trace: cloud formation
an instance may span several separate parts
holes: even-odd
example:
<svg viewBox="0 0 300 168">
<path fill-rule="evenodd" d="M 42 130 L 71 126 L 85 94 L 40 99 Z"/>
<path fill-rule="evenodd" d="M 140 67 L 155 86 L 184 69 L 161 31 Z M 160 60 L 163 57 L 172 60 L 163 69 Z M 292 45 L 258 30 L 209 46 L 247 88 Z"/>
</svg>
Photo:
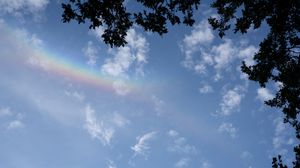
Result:
<svg viewBox="0 0 300 168">
<path fill-rule="evenodd" d="M 199 88 L 199 92 L 203 94 L 210 93 L 214 92 L 214 91 L 211 85 L 207 84 L 202 84 Z"/>
<path fill-rule="evenodd" d="M 274 98 L 274 96 L 270 91 L 269 89 L 265 88 L 258 88 L 257 91 L 257 98 L 263 102 Z"/>
<path fill-rule="evenodd" d="M 224 116 L 229 116 L 235 112 L 239 110 L 239 108 L 241 101 L 244 96 L 244 94 L 245 88 L 241 86 L 237 86 L 232 89 L 227 90 L 223 95 L 222 100 L 220 104 L 220 111 L 217 111 L 217 115 Z"/>
<path fill-rule="evenodd" d="M 169 152 L 173 152 L 187 154 L 195 154 L 197 151 L 195 146 L 188 144 L 186 138 L 178 135 L 180 134 L 177 131 L 173 130 L 169 130 L 167 133 L 167 135 L 171 138 L 173 142 L 167 147 L 167 149 Z"/>
<path fill-rule="evenodd" d="M 118 76 L 126 75 L 130 69 L 134 66 L 135 72 L 140 75 L 144 75 L 143 67 L 147 62 L 147 55 L 149 48 L 149 44 L 146 39 L 146 38 L 139 34 L 133 29 L 131 29 L 127 32 L 126 41 L 128 42 L 125 46 L 117 48 L 116 50 L 110 49 L 109 52 L 114 57 L 112 58 L 107 58 L 101 68 L 102 72 L 115 77 Z"/>
<path fill-rule="evenodd" d="M 109 145 L 111 145 L 111 141 L 114 136 L 117 129 L 117 128 L 121 128 L 130 123 L 131 122 L 121 115 L 115 112 L 112 115 L 106 116 L 103 115 L 103 120 L 99 120 L 96 115 L 95 110 L 89 105 L 88 104 L 85 108 L 86 120 L 84 127 L 86 129 L 93 139 L 97 139 L 101 141 L 101 142 L 104 146 Z"/>
<path fill-rule="evenodd" d="M 97 56 L 98 52 L 98 48 L 94 45 L 92 41 L 88 41 L 87 45 L 82 49 L 82 50 L 84 54 L 88 59 L 86 63 L 90 66 L 92 66 L 92 67 L 96 65 L 98 57 Z"/>
<path fill-rule="evenodd" d="M 35 14 L 33 13 L 39 12 L 45 9 L 49 2 L 49 0 L 1 0 L 0 3 L 0 8 L 2 13 L 6 13 L 11 14 L 15 16 L 20 17 L 24 14 L 30 13 Z"/>
<path fill-rule="evenodd" d="M 214 41 L 214 36 L 213 31 L 211 27 L 207 22 L 207 20 L 205 20 L 193 28 L 190 34 L 186 35 L 185 36 L 180 47 L 181 51 L 183 52 L 185 57 L 182 63 L 184 67 L 194 72 L 203 76 L 209 73 L 214 72 L 214 80 L 218 80 L 222 78 L 222 74 L 224 70 L 229 71 L 231 68 L 231 63 L 236 60 L 241 60 L 245 61 L 247 65 L 253 65 L 254 63 L 253 58 L 252 60 L 254 54 L 257 50 L 257 48 L 245 41 L 235 42 L 230 39 L 225 38 L 219 42 Z M 214 71 L 208 70 L 208 68 L 213 68 Z"/>
<path fill-rule="evenodd" d="M 186 167 L 190 164 L 189 163 L 190 159 L 186 158 L 182 158 L 177 162 L 175 163 L 175 167 L 179 168 Z"/>
<path fill-rule="evenodd" d="M 149 141 L 155 137 L 157 133 L 157 132 L 152 131 L 154 132 L 150 132 L 136 138 L 137 139 L 137 143 L 133 146 L 131 148 L 134 152 L 134 156 L 141 155 L 147 157 L 148 154 L 150 149 L 150 146 L 148 141 Z"/>
<path fill-rule="evenodd" d="M 226 134 L 230 135 L 231 138 L 235 138 L 237 135 L 237 130 L 233 125 L 232 123 L 223 123 L 219 126 L 218 131 L 221 133 L 228 133 Z"/>
<path fill-rule="evenodd" d="M 13 115 L 12 114 L 11 109 L 10 111 L 10 107 L 0 107 L 0 117 L 9 116 Z"/>
</svg>

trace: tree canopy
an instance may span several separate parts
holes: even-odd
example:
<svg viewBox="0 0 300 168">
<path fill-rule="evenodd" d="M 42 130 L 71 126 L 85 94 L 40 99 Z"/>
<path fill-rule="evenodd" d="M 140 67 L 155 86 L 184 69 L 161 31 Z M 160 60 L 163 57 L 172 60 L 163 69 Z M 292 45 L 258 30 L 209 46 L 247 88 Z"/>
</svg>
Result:
<svg viewBox="0 0 300 168">
<path fill-rule="evenodd" d="M 258 82 L 261 87 L 265 87 L 268 82 L 277 82 L 280 86 L 276 94 L 275 98 L 265 102 L 269 106 L 282 109 L 284 116 L 284 122 L 289 123 L 295 130 L 297 139 L 300 140 L 300 123 L 299 119 L 300 107 L 300 6 L 300 0 L 215 0 L 211 5 L 217 12 L 218 16 L 209 18 L 209 22 L 213 28 L 218 31 L 221 38 L 224 36 L 227 30 L 232 30 L 236 33 L 247 33 L 249 29 L 259 29 L 264 22 L 269 28 L 268 34 L 260 44 L 258 52 L 254 54 L 255 65 L 248 66 L 243 62 L 241 68 L 243 72 L 247 74 L 250 80 Z M 132 27 L 134 23 L 142 27 L 145 31 L 149 31 L 157 33 L 161 35 L 168 32 L 167 25 L 184 24 L 190 26 L 194 24 L 194 11 L 198 9 L 201 0 L 136 0 L 136 2 L 143 6 L 142 11 L 135 11 L 131 12 L 127 10 L 124 0 L 69 0 L 68 3 L 63 3 L 62 7 L 64 11 L 62 17 L 63 22 L 77 21 L 79 24 L 87 22 L 90 24 L 89 28 L 94 29 L 100 26 L 104 26 L 103 41 L 113 47 L 118 47 L 126 44 L 125 38 L 128 30 Z M 294 168 L 300 167 L 300 144 L 294 148 L 295 154 Z M 273 158 L 273 168 L 283 168 L 287 166 L 282 163 L 281 155 L 277 158 Z"/>
</svg>

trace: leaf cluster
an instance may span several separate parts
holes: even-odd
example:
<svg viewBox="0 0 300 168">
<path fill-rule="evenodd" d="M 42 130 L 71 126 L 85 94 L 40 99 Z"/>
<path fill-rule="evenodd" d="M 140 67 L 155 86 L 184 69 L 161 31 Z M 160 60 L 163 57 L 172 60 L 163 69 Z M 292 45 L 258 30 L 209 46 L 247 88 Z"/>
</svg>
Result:
<svg viewBox="0 0 300 168">
<path fill-rule="evenodd" d="M 142 4 L 144 8 L 142 10 L 135 12 L 129 12 L 124 5 L 124 0 L 69 0 L 68 3 L 62 3 L 63 12 L 62 19 L 63 22 L 69 22 L 73 20 L 77 21 L 79 24 L 88 22 L 90 24 L 89 28 L 94 29 L 102 25 L 105 29 L 102 37 L 105 43 L 109 44 L 112 47 L 116 46 L 117 47 L 124 46 L 126 43 L 125 37 L 127 32 L 133 25 L 135 23 L 141 26 L 147 31 L 154 32 L 162 35 L 168 32 L 167 25 L 169 23 L 173 25 L 182 23 L 189 26 L 193 25 L 195 21 L 193 18 L 193 11 L 198 9 L 198 6 L 201 0 L 190 0 L 186 1 L 176 0 L 137 0 L 138 3 Z"/>
<path fill-rule="evenodd" d="M 265 87 L 268 82 L 272 81 L 279 84 L 279 88 L 274 98 L 265 102 L 267 105 L 278 108 L 281 108 L 284 114 L 284 122 L 291 124 L 295 130 L 297 139 L 300 140 L 300 123 L 299 119 L 300 107 L 300 25 L 300 0 L 216 0 L 212 5 L 212 7 L 217 9 L 218 17 L 212 17 L 208 19 L 213 28 L 219 30 L 219 36 L 223 37 L 226 31 L 233 25 L 234 32 L 246 33 L 250 29 L 259 29 L 264 21 L 269 26 L 270 30 L 266 38 L 260 43 L 258 52 L 254 55 L 255 65 L 247 66 L 244 61 L 241 67 L 242 71 L 248 75 L 249 79 L 258 82 L 261 87 Z M 299 155 L 299 146 L 295 147 L 296 159 L 294 166 L 298 168 L 300 160 Z M 276 165 L 281 168 L 285 167 L 282 163 L 280 155 L 277 159 L 273 160 L 273 165 Z"/>
</svg>

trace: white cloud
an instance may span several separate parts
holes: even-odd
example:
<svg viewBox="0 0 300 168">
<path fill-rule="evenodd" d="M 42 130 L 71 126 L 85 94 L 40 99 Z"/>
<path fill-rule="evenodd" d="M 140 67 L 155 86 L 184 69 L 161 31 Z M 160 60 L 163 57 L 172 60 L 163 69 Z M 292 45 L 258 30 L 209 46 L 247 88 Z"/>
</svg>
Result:
<svg viewBox="0 0 300 168">
<path fill-rule="evenodd" d="M 177 162 L 175 163 L 175 167 L 179 168 L 186 167 L 190 164 L 189 163 L 190 159 L 188 158 L 182 158 Z"/>
<path fill-rule="evenodd" d="M 49 0 L 1 0 L 0 2 L 0 6 L 1 12 L 5 13 L 12 14 L 19 17 L 23 15 L 24 14 L 31 13 L 35 13 L 44 10 L 47 5 L 49 2 Z"/>
<path fill-rule="evenodd" d="M 211 86 L 207 84 L 204 84 L 199 88 L 199 92 L 204 94 L 207 93 L 212 93 L 214 91 L 212 87 L 213 86 Z"/>
<path fill-rule="evenodd" d="M 107 128 L 105 127 L 103 122 L 99 122 L 96 117 L 95 114 L 95 110 L 89 105 L 87 105 L 85 109 L 86 117 L 86 122 L 85 127 L 93 139 L 94 138 L 99 139 L 105 147 L 105 145 L 110 145 L 111 139 L 113 138 L 115 131 L 113 128 Z"/>
<path fill-rule="evenodd" d="M 169 130 L 167 133 L 167 135 L 171 137 L 173 141 L 167 148 L 167 149 L 169 152 L 173 152 L 189 154 L 194 154 L 196 153 L 196 149 L 195 146 L 188 144 L 185 137 L 179 136 L 179 133 L 177 131 L 173 130 Z"/>
<path fill-rule="evenodd" d="M 101 26 L 100 26 L 96 28 L 91 30 L 89 33 L 90 35 L 94 35 L 97 39 L 98 40 L 102 42 L 103 42 L 102 36 L 104 32 L 104 28 Z"/>
<path fill-rule="evenodd" d="M 271 91 L 266 88 L 258 88 L 257 91 L 257 98 L 261 100 L 262 101 L 266 101 L 274 98 L 274 95 L 270 92 Z"/>
<path fill-rule="evenodd" d="M 128 85 L 123 81 L 122 80 L 118 80 L 113 82 L 113 87 L 118 95 L 122 95 L 123 96 L 128 94 L 129 92 L 130 94 L 130 89 Z"/>
<path fill-rule="evenodd" d="M 11 109 L 10 111 L 10 107 L 1 107 L 0 110 L 0 117 L 5 116 L 11 116 L 12 114 Z"/>
<path fill-rule="evenodd" d="M 126 40 L 128 42 L 124 47 L 120 47 L 115 50 L 111 49 L 108 51 L 115 57 L 111 58 L 107 58 L 104 65 L 102 65 L 102 72 L 112 76 L 122 76 L 126 75 L 133 65 L 135 68 L 135 72 L 140 75 L 144 75 L 144 72 L 143 67 L 147 62 L 147 54 L 149 49 L 149 45 L 145 38 L 141 35 L 137 33 L 134 29 L 130 29 L 127 33 Z"/>
<path fill-rule="evenodd" d="M 228 116 L 237 111 L 240 105 L 241 101 L 244 96 L 244 90 L 246 89 L 240 86 L 237 86 L 233 89 L 231 89 L 227 91 L 226 92 L 223 96 L 222 98 L 222 102 L 220 104 L 221 110 L 216 114 L 223 116 Z"/>
<path fill-rule="evenodd" d="M 218 70 L 223 69 L 228 67 L 228 66 L 233 60 L 235 56 L 236 49 L 233 45 L 231 40 L 227 39 L 225 39 L 225 42 L 217 46 L 213 46 L 212 51 L 211 49 L 211 54 L 214 55 L 214 60 L 215 64 L 214 67 Z"/>
<path fill-rule="evenodd" d="M 201 164 L 201 167 L 199 168 L 211 168 L 212 166 L 209 162 L 205 161 Z"/>
<path fill-rule="evenodd" d="M 177 137 L 179 134 L 177 131 L 173 130 L 169 130 L 167 134 L 172 137 Z"/>
<path fill-rule="evenodd" d="M 238 54 L 240 58 L 241 58 L 246 62 L 244 63 L 248 66 L 254 65 L 255 63 L 255 61 L 253 59 L 254 54 L 258 51 L 258 48 L 257 48 L 252 45 L 251 45 L 249 46 L 248 46 L 244 48 L 241 49 Z"/>
<path fill-rule="evenodd" d="M 275 126 L 275 131 L 273 139 L 273 145 L 274 149 L 273 152 L 277 154 L 284 155 L 286 155 L 288 151 L 287 148 L 289 146 L 293 146 L 295 141 L 292 135 L 294 134 L 291 127 L 287 127 L 289 126 L 285 123 L 283 123 L 283 119 L 281 117 L 277 117 L 279 118 L 274 119 L 273 123 Z"/>
<path fill-rule="evenodd" d="M 133 146 L 131 148 L 134 152 L 134 156 L 138 155 L 142 155 L 146 157 L 147 157 L 148 153 L 149 153 L 150 147 L 148 141 L 154 138 L 157 133 L 157 132 L 152 131 L 154 132 L 150 132 L 136 138 L 137 139 L 137 143 Z"/>
<path fill-rule="evenodd" d="M 193 54 L 200 49 L 200 45 L 206 45 L 212 42 L 212 41 L 214 37 L 213 32 L 208 22 L 206 20 L 204 21 L 203 21 L 199 24 L 195 26 L 189 35 L 185 35 L 184 39 L 183 40 L 183 44 L 181 45 L 181 49 L 184 53 L 185 54 L 185 58 L 183 62 L 182 61 L 183 66 L 189 69 L 195 69 L 194 68 L 195 64 L 193 58 Z M 195 68 L 196 69 L 199 71 L 199 67 L 200 69 L 199 65 L 198 68 Z"/>
<path fill-rule="evenodd" d="M 14 129 L 23 128 L 25 126 L 23 122 L 22 121 L 24 117 L 25 116 L 21 113 L 17 113 L 14 120 L 9 122 L 8 127 L 7 125 L 7 129 Z"/>
<path fill-rule="evenodd" d="M 84 94 L 77 91 L 72 91 L 74 92 L 70 91 L 65 91 L 64 94 L 69 97 L 76 100 L 76 101 L 83 102 L 85 98 L 85 95 Z"/>
<path fill-rule="evenodd" d="M 117 167 L 114 161 L 110 160 L 108 160 L 108 164 L 107 162 L 108 168 L 117 168 Z"/>
<path fill-rule="evenodd" d="M 7 129 L 15 129 L 24 127 L 24 125 L 22 121 L 20 120 L 14 120 L 12 121 L 8 124 Z"/>
<path fill-rule="evenodd" d="M 248 45 L 248 41 L 239 41 L 237 42 L 230 39 L 224 39 L 219 43 L 214 43 L 214 37 L 212 29 L 205 19 L 204 20 L 192 30 L 190 34 L 186 35 L 182 41 L 182 43 L 179 47 L 185 56 L 184 60 L 182 61 L 182 65 L 186 68 L 196 73 L 201 75 L 205 75 L 208 73 L 214 73 L 214 80 L 217 81 L 222 78 L 222 72 L 223 74 L 225 69 L 227 72 L 231 70 L 231 64 L 236 60 L 244 60 L 248 66 L 254 64 L 253 58 L 252 60 L 254 54 L 258 49 L 252 45 Z M 214 71 L 207 69 L 213 67 Z"/>
<path fill-rule="evenodd" d="M 157 115 L 161 115 L 163 112 L 165 103 L 163 103 L 165 102 L 156 96 L 154 95 L 153 94 L 151 98 L 154 104 L 154 109 L 157 113 Z"/>
<path fill-rule="evenodd" d="M 243 151 L 241 155 L 241 159 L 248 161 L 252 159 L 253 155 L 248 151 Z"/>
<path fill-rule="evenodd" d="M 82 50 L 84 54 L 88 59 L 87 64 L 90 66 L 95 66 L 95 65 L 97 61 L 98 48 L 94 45 L 92 41 L 88 41 L 87 45 L 82 49 Z"/>
<path fill-rule="evenodd" d="M 130 121 L 121 115 L 117 113 L 114 113 L 112 117 L 112 122 L 118 127 L 123 127 L 128 124 L 130 123 Z"/>
<path fill-rule="evenodd" d="M 135 58 L 131 55 L 131 52 L 130 47 L 126 46 L 116 49 L 118 50 L 113 54 L 114 56 L 114 58 L 113 59 L 109 58 L 105 60 L 105 64 L 101 68 L 103 72 L 112 76 L 119 76 L 124 74 L 129 68 L 133 62 Z"/>
<path fill-rule="evenodd" d="M 237 134 L 237 130 L 233 125 L 232 123 L 223 123 L 219 126 L 218 131 L 222 133 L 223 133 L 223 132 L 228 134 L 233 138 L 235 138 Z"/>
</svg>

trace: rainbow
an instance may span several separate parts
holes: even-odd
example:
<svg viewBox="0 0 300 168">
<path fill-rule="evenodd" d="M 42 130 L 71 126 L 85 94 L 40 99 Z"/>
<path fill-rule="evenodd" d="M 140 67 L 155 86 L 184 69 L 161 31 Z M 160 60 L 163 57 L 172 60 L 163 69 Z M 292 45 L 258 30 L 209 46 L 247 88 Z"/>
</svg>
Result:
<svg viewBox="0 0 300 168">
<path fill-rule="evenodd" d="M 142 85 L 142 80 L 137 80 L 118 77 L 114 77 L 103 74 L 100 69 L 96 70 L 92 68 L 84 63 L 80 63 L 62 56 L 53 52 L 45 50 L 45 47 L 41 48 L 28 43 L 28 39 L 24 37 L 20 37 L 16 35 L 17 29 L 9 27 L 8 24 L 1 22 L 0 27 L 1 31 L 5 33 L 6 38 L 12 42 L 22 46 L 26 46 L 26 51 L 30 52 L 29 61 L 26 57 L 26 66 L 29 66 L 33 68 L 37 68 L 40 70 L 45 70 L 45 72 L 61 77 L 65 77 L 75 82 L 86 85 L 103 90 L 115 92 L 114 83 L 117 81 L 124 81 L 126 89 L 130 89 L 130 92 L 135 92 L 142 89 L 140 89 Z"/>
</svg>

